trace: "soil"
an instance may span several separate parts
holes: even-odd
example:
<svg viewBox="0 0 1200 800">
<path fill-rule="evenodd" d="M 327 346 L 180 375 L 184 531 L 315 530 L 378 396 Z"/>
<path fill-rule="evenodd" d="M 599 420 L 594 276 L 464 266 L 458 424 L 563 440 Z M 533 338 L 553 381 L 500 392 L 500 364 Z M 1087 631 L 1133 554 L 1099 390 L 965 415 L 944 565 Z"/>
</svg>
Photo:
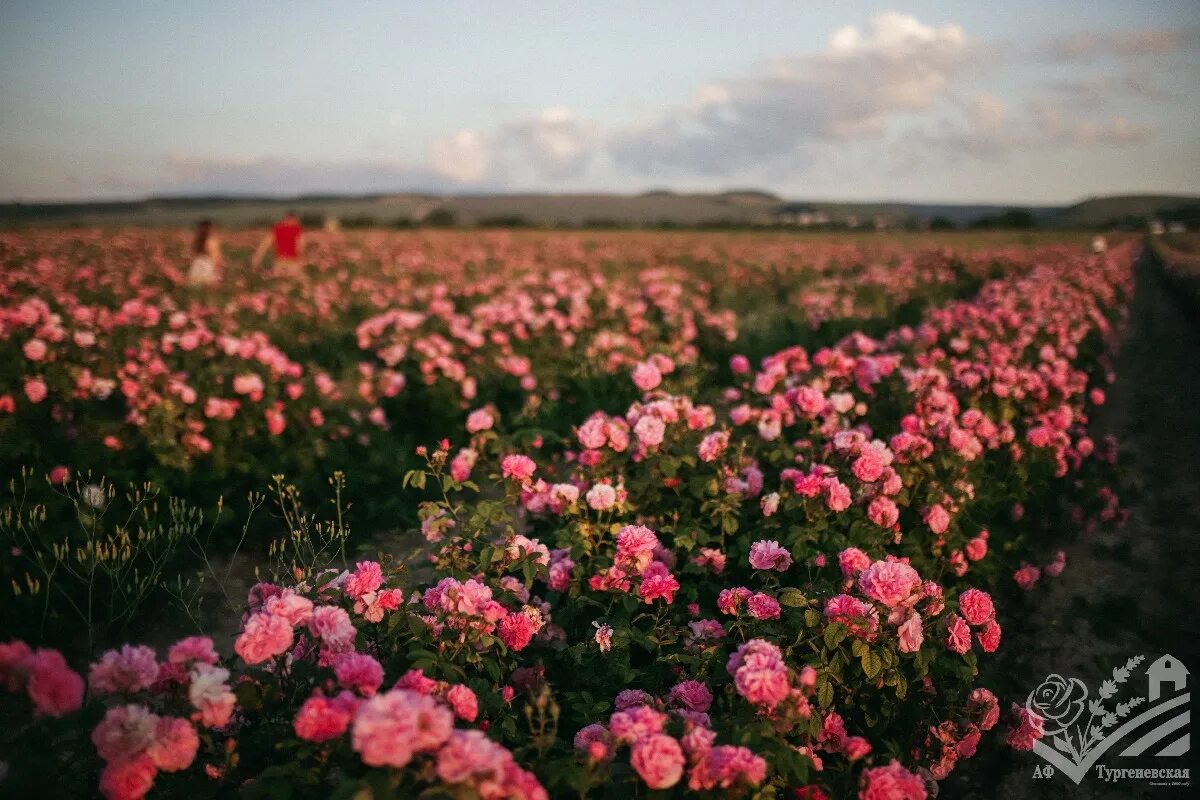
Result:
<svg viewBox="0 0 1200 800">
<path fill-rule="evenodd" d="M 1043 580 L 1036 590 L 1037 613 L 1006 629 L 1005 668 L 1008 678 L 1028 678 L 1030 690 L 1051 673 L 1078 678 L 1093 691 L 1131 656 L 1144 655 L 1148 664 L 1167 652 L 1194 670 L 1200 665 L 1200 618 L 1187 600 L 1200 577 L 1200 330 L 1192 323 L 1195 318 L 1166 287 L 1147 256 L 1137 266 L 1135 294 L 1106 406 L 1093 424 L 1095 435 L 1117 435 L 1124 483 L 1120 493 L 1129 522 L 1080 537 L 1067 550 L 1067 568 L 1056 581 Z M 1045 762 L 1032 753 L 1008 751 L 960 768 L 963 775 L 943 783 L 942 798 L 1144 798 L 1197 796 L 1193 786 L 1150 786 L 1143 779 L 1103 783 L 1092 770 L 1078 786 L 1062 774 L 1036 779 L 1034 769 Z M 1194 759 L 1186 756 L 1124 766 L 1188 767 Z M 1109 767 L 1123 766 L 1112 756 L 1104 761 Z"/>
</svg>

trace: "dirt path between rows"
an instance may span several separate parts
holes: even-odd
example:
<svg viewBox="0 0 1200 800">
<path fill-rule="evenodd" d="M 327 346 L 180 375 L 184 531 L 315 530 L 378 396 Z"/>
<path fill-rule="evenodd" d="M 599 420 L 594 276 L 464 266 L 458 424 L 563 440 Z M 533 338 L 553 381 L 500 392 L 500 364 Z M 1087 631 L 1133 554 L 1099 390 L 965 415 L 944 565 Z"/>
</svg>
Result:
<svg viewBox="0 0 1200 800">
<path fill-rule="evenodd" d="M 1005 626 L 1009 652 L 1004 666 L 1012 677 L 1028 677 L 1030 690 L 1051 673 L 1078 678 L 1093 691 L 1132 655 L 1145 655 L 1147 664 L 1169 652 L 1190 668 L 1193 685 L 1200 665 L 1200 618 L 1194 601 L 1200 570 L 1200 335 L 1145 257 L 1137 265 L 1136 287 L 1126 335 L 1116 362 L 1117 381 L 1109 388 L 1109 401 L 1093 424 L 1096 435 L 1115 434 L 1121 444 L 1122 504 L 1131 512 L 1127 525 L 1081 536 L 1067 549 L 1067 569 L 1058 580 L 1039 586 L 1034 615 Z M 1193 797 L 1200 780 L 1193 776 L 1191 787 L 1150 786 L 1144 781 L 1101 782 L 1093 771 L 1078 785 L 1060 774 L 1038 780 L 1034 768 L 1045 763 L 1034 754 L 1009 751 L 959 782 L 947 781 L 941 797 L 1052 798 L 1126 798 Z M 1194 757 L 1153 759 L 1156 766 L 1187 767 Z M 1110 766 L 1122 766 L 1120 758 L 1101 759 Z"/>
</svg>

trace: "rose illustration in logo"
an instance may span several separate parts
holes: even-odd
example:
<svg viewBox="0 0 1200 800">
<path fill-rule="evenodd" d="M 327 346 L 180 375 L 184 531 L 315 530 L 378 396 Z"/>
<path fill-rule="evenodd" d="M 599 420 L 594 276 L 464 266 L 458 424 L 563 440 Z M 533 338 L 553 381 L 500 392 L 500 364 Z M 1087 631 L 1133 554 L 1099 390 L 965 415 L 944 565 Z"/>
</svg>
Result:
<svg viewBox="0 0 1200 800">
<path fill-rule="evenodd" d="M 1026 707 L 1040 715 L 1045 721 L 1045 737 L 1052 737 L 1064 731 L 1076 721 L 1084 709 L 1089 692 L 1085 684 L 1077 678 L 1068 679 L 1056 674 L 1051 674 L 1028 696 Z"/>
</svg>

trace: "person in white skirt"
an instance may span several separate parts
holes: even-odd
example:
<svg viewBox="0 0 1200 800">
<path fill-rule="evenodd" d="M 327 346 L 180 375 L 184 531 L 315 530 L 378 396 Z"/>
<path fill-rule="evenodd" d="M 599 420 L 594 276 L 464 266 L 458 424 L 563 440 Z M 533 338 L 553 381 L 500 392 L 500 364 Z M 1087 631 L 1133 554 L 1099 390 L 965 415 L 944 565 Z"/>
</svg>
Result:
<svg viewBox="0 0 1200 800">
<path fill-rule="evenodd" d="M 202 220 L 197 226 L 192 248 L 192 260 L 187 277 L 188 284 L 195 287 L 207 287 L 216 283 L 223 260 L 220 240 L 214 232 L 211 220 Z"/>
</svg>

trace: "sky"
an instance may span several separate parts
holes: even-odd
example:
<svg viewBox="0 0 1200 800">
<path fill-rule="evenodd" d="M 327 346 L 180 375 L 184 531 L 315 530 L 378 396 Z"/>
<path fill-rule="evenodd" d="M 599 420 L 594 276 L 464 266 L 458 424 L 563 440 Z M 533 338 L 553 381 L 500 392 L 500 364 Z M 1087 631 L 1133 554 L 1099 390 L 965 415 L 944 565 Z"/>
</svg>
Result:
<svg viewBox="0 0 1200 800">
<path fill-rule="evenodd" d="M 278 195 L 422 190 L 449 193 L 765 189 L 793 199 L 1061 203 L 1096 195 L 1133 192 L 1200 193 L 1200 4 L 1197 0 L 945 2 L 578 2 L 312 2 L 196 3 L 0 0 L 0 200 L 136 198 L 162 194 L 229 193 Z"/>
</svg>

